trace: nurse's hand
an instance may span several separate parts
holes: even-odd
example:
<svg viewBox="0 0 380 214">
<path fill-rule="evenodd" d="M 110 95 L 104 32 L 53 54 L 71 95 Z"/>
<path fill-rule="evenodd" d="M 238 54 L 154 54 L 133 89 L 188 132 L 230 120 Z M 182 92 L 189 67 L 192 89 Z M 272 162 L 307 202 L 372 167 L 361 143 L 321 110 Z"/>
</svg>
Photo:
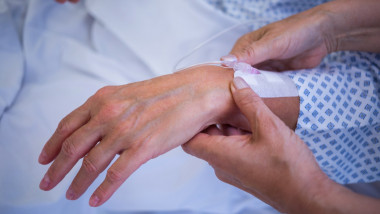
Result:
<svg viewBox="0 0 380 214">
<path fill-rule="evenodd" d="M 66 195 L 68 199 L 76 199 L 80 197 L 97 177 L 108 166 L 115 156 L 120 155 L 114 164 L 109 168 L 105 179 L 90 198 L 90 205 L 98 206 L 108 200 L 115 191 L 136 169 L 147 161 L 156 157 L 186 142 L 210 124 L 220 123 L 224 120 L 233 121 L 218 115 L 230 115 L 234 106 L 228 87 L 229 83 L 233 77 L 233 71 L 213 66 L 208 66 L 155 78 L 150 80 L 119 86 L 109 86 L 101 89 L 93 96 L 89 98 L 86 102 L 63 119 L 53 135 L 45 145 L 39 158 L 40 164 L 47 164 L 54 160 L 40 184 L 40 189 L 49 190 L 56 186 L 80 159 L 84 157 L 81 168 L 72 183 Z"/>
<path fill-rule="evenodd" d="M 232 60 L 236 59 L 248 63 L 264 70 L 274 70 L 279 71 L 312 68 L 320 64 L 321 60 L 329 53 L 336 51 L 347 50 L 359 51 L 380 52 L 380 43 L 378 39 L 380 35 L 380 12 L 380 1 L 372 0 L 354 1 L 356 0 L 337 0 L 326 3 L 279 21 L 270 24 L 243 36 L 237 41 L 231 52 L 232 55 L 221 57 L 227 60 Z"/>
<path fill-rule="evenodd" d="M 270 110 L 264 103 L 261 98 L 256 95 L 241 78 L 236 78 L 231 88 L 234 100 L 241 111 L 249 121 L 251 126 L 251 133 L 242 135 L 238 130 L 229 131 L 229 136 L 223 135 L 221 131 L 215 127 L 210 127 L 203 133 L 197 135 L 187 143 L 183 145 L 183 149 L 188 153 L 205 160 L 214 168 L 216 176 L 221 180 L 248 192 L 283 212 L 292 213 L 373 213 L 379 210 L 379 201 L 358 195 L 331 181 L 321 170 L 317 164 L 312 153 L 301 139 L 276 116 Z"/>
<path fill-rule="evenodd" d="M 208 128 L 205 132 L 197 135 L 189 142 L 183 145 L 183 149 L 188 153 L 205 160 L 215 169 L 215 173 L 218 178 L 223 181 L 233 185 L 250 193 L 273 206 L 283 211 L 288 211 L 287 205 L 292 204 L 305 199 L 310 200 L 309 193 L 313 196 L 319 193 L 319 189 L 314 188 L 313 182 L 320 184 L 320 188 L 324 188 L 327 178 L 317 164 L 312 153 L 300 138 L 290 129 L 276 116 L 271 112 L 258 95 L 257 96 L 241 78 L 235 78 L 234 82 L 231 86 L 233 97 L 237 105 L 249 121 L 252 134 L 224 136 L 217 128 L 213 127 Z M 291 197 L 295 195 L 301 197 Z"/>
<path fill-rule="evenodd" d="M 238 61 L 246 62 L 260 69 L 281 71 L 284 70 L 294 70 L 304 68 L 311 68 L 317 66 L 328 53 L 334 51 L 335 45 L 331 39 L 329 34 L 325 34 L 325 27 L 323 24 L 326 17 L 320 14 L 307 11 L 283 20 L 269 24 L 255 31 L 246 34 L 238 39 L 230 53 L 231 55 L 221 58 L 225 60 L 231 60 L 235 56 Z"/>
</svg>

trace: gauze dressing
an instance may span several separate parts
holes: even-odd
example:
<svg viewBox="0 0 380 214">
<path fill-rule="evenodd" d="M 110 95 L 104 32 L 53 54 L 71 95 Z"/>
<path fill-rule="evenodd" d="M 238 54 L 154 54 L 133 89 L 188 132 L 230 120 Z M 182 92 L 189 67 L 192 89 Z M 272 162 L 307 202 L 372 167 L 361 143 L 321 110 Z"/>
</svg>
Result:
<svg viewBox="0 0 380 214">
<path fill-rule="evenodd" d="M 238 62 L 233 67 L 234 71 L 234 77 L 240 77 L 244 79 L 248 84 L 259 96 L 264 98 L 285 97 L 293 97 L 298 96 L 298 91 L 294 83 L 287 75 L 276 72 L 264 71 L 256 69 L 246 63 Z"/>
</svg>

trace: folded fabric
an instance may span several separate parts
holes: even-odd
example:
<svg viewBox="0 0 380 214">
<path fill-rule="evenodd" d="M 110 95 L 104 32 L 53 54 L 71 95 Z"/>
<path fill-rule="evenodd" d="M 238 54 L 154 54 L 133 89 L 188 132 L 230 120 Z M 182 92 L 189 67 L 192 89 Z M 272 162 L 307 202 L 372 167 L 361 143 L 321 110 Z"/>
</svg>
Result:
<svg viewBox="0 0 380 214">
<path fill-rule="evenodd" d="M 8 6 L 9 2 L 5 0 L 0 0 L 0 62 L 1 66 L 0 71 L 0 120 L 5 110 L 11 106 L 16 96 L 20 89 L 22 82 L 24 71 L 24 64 L 22 51 L 21 44 L 21 38 L 18 31 L 17 23 L 13 22 L 22 14 L 17 14 L 17 13 L 21 6 L 19 1 L 12 2 L 12 7 Z"/>
<path fill-rule="evenodd" d="M 173 0 L 157 1 L 152 0 L 136 1 L 124 1 L 120 0 L 108 1 L 82 1 L 78 4 L 59 5 L 53 1 L 39 0 L 30 0 L 23 29 L 23 51 L 26 65 L 23 85 L 12 107 L 5 112 L 0 122 L 0 181 L 0 210 L 5 210 L 9 213 L 58 213 L 73 210 L 84 213 L 141 212 L 206 213 L 237 213 L 274 211 L 270 207 L 249 194 L 218 180 L 210 166 L 205 162 L 188 155 L 178 148 L 146 163 L 126 181 L 107 203 L 96 209 L 91 209 L 88 205 L 89 196 L 105 177 L 103 172 L 80 200 L 73 202 L 65 200 L 65 191 L 81 163 L 77 164 L 59 185 L 49 192 L 44 192 L 38 189 L 39 182 L 47 168 L 38 164 L 37 159 L 43 146 L 62 118 L 85 101 L 101 87 L 107 85 L 124 84 L 170 73 L 177 59 L 185 54 L 197 44 L 215 33 L 237 22 L 224 16 L 203 2 L 190 0 L 180 1 Z"/>
</svg>

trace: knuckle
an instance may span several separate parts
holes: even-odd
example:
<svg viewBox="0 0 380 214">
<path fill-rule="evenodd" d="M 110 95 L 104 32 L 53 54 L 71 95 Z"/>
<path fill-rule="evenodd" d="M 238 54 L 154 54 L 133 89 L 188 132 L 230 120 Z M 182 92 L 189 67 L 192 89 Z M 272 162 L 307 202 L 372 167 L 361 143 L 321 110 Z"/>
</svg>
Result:
<svg viewBox="0 0 380 214">
<path fill-rule="evenodd" d="M 106 96 L 111 93 L 112 93 L 114 86 L 106 86 L 101 88 L 95 93 L 95 97 L 102 97 Z"/>
<path fill-rule="evenodd" d="M 62 150 L 63 154 L 69 157 L 72 157 L 77 154 L 77 150 L 75 146 L 73 140 L 72 142 L 72 138 L 68 137 L 70 138 L 68 138 L 63 142 L 62 146 Z"/>
<path fill-rule="evenodd" d="M 107 172 L 106 178 L 111 184 L 114 183 L 118 183 L 123 180 L 123 176 L 121 172 L 117 170 L 110 168 Z"/>
<path fill-rule="evenodd" d="M 105 103 L 107 102 L 104 100 L 108 100 L 108 99 L 114 92 L 114 90 L 115 86 L 105 86 L 97 91 L 93 96 L 91 96 L 89 100 L 92 102 L 100 104 Z"/>
<path fill-rule="evenodd" d="M 256 57 L 256 51 L 254 47 L 250 46 L 249 46 L 245 48 L 245 54 L 247 57 L 248 58 L 252 58 Z"/>
<path fill-rule="evenodd" d="M 87 155 L 83 160 L 82 167 L 83 165 L 83 168 L 87 174 L 93 174 L 98 172 L 98 167 L 96 167 L 96 166 L 92 160 Z"/>
<path fill-rule="evenodd" d="M 70 126 L 67 120 L 68 119 L 62 119 L 58 125 L 57 129 L 57 133 L 62 136 L 65 136 L 69 134 L 70 132 Z"/>
</svg>

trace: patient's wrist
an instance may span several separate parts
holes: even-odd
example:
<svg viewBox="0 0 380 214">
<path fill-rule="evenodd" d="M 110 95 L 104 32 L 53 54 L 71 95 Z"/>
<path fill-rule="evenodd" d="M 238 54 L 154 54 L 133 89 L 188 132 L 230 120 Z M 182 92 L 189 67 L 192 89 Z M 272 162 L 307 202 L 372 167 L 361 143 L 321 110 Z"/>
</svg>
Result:
<svg viewBox="0 0 380 214">
<path fill-rule="evenodd" d="M 191 68 L 184 72 L 184 78 L 188 79 L 193 82 L 195 93 L 201 94 L 201 99 L 198 100 L 199 104 L 204 110 L 207 116 L 205 117 L 203 122 L 205 127 L 216 123 L 233 125 L 237 127 L 249 130 L 248 122 L 240 112 L 234 102 L 230 90 L 230 84 L 233 79 L 233 75 L 234 71 L 231 69 L 214 66 L 200 66 L 202 67 Z M 291 128 L 295 129 L 299 113 L 299 97 L 280 97 L 278 98 L 265 98 L 263 99 L 266 105 L 282 120 Z"/>
<path fill-rule="evenodd" d="M 201 95 L 201 99 L 199 100 L 199 104 L 207 114 L 207 118 L 205 118 L 205 126 L 217 123 L 221 123 L 224 117 L 231 114 L 235 110 L 235 106 L 234 102 L 230 93 L 229 84 L 233 79 L 233 75 L 234 71 L 232 69 L 215 66 L 202 66 L 198 67 L 189 69 L 194 75 L 193 79 L 194 83 L 194 90 Z"/>
</svg>

